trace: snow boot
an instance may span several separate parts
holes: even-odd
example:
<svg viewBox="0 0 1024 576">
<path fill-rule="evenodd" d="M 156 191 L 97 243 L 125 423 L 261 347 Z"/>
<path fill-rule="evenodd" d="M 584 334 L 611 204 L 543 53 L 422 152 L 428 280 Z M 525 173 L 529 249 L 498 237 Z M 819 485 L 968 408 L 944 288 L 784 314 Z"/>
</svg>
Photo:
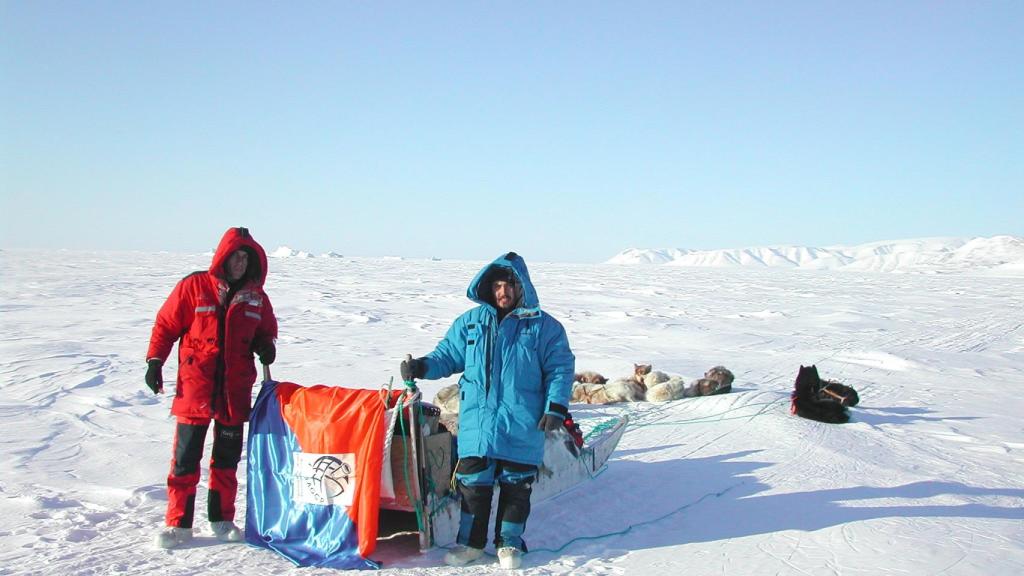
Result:
<svg viewBox="0 0 1024 576">
<path fill-rule="evenodd" d="M 500 567 L 504 569 L 511 570 L 519 569 L 521 565 L 523 553 L 520 549 L 513 547 L 500 547 L 497 552 Z"/>
<path fill-rule="evenodd" d="M 217 539 L 223 542 L 240 542 L 245 539 L 241 531 L 233 522 L 229 521 L 219 521 L 211 522 L 211 527 Z"/>
<path fill-rule="evenodd" d="M 444 559 L 446 564 L 450 566 L 464 566 L 480 558 L 484 553 L 483 549 L 461 545 L 457 545 L 445 554 Z"/>
<path fill-rule="evenodd" d="M 158 534 L 155 540 L 155 544 L 158 548 L 169 549 L 178 547 L 190 541 L 193 536 L 193 532 L 191 528 L 182 528 L 170 526 L 166 526 Z"/>
</svg>

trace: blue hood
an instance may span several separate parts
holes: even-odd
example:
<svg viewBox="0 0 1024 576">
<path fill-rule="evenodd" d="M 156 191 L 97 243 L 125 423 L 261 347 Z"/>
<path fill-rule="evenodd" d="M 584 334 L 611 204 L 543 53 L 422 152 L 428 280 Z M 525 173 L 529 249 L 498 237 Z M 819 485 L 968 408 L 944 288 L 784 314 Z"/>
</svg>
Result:
<svg viewBox="0 0 1024 576">
<path fill-rule="evenodd" d="M 530 278 L 527 267 L 523 258 L 514 252 L 510 252 L 497 258 L 480 270 L 470 283 L 467 292 L 467 297 L 478 304 L 495 307 L 490 289 L 490 285 L 496 275 L 506 274 L 511 271 L 520 288 L 519 300 L 511 314 L 524 318 L 540 315 L 539 299 Z"/>
</svg>

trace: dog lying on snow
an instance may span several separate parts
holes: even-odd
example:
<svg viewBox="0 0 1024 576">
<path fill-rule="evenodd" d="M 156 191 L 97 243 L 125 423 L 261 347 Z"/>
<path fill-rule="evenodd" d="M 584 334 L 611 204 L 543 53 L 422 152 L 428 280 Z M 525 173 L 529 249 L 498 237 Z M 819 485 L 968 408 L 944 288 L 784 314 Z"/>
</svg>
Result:
<svg viewBox="0 0 1024 576">
<path fill-rule="evenodd" d="M 599 384 L 603 384 L 607 383 L 607 378 L 596 372 L 592 371 L 586 371 L 579 373 L 574 374 L 574 383 Z"/>
<path fill-rule="evenodd" d="M 583 372 L 577 375 L 574 383 L 570 402 L 575 403 L 598 404 L 608 404 L 622 402 L 636 402 L 644 400 L 647 388 L 645 378 L 653 371 L 650 364 L 634 364 L 634 372 L 633 376 L 618 379 L 611 381 L 595 372 Z"/>
<path fill-rule="evenodd" d="M 581 373 L 574 384 L 571 403 L 603 404 L 646 401 L 659 402 L 675 400 L 686 397 L 704 396 L 729 392 L 734 378 L 732 372 L 721 366 L 716 366 L 707 371 L 703 377 L 687 387 L 683 378 L 679 376 L 671 376 L 664 372 L 653 370 L 651 364 L 634 364 L 634 376 L 609 381 L 599 374 L 592 372 Z M 590 375 L 591 380 L 580 379 L 580 375 Z M 606 381 L 601 385 L 600 380 Z"/>
<path fill-rule="evenodd" d="M 672 377 L 662 383 L 656 384 L 648 389 L 646 397 L 648 401 L 659 402 L 675 400 L 688 397 L 705 396 L 726 393 L 731 391 L 731 385 L 734 380 L 734 374 L 723 366 L 715 366 L 707 371 L 704 376 L 686 387 L 682 378 L 677 376 Z"/>
<path fill-rule="evenodd" d="M 859 403 L 859 396 L 853 388 L 837 382 L 821 379 L 815 365 L 805 367 L 801 364 L 794 385 L 794 389 L 791 395 L 791 413 L 806 418 L 827 423 L 847 423 L 850 417 L 846 407 L 855 406 Z"/>
<path fill-rule="evenodd" d="M 686 386 L 684 379 L 680 376 L 673 376 L 661 371 L 653 370 L 651 364 L 634 364 L 634 372 L 632 376 L 609 380 L 597 372 L 587 371 L 576 373 L 570 403 L 597 404 L 606 404 L 643 401 L 660 402 L 670 401 L 688 397 L 705 396 L 730 392 L 734 374 L 723 366 L 716 366 L 708 370 L 703 377 Z M 460 394 L 456 383 L 440 389 L 432 401 L 441 411 L 440 421 L 453 433 L 457 433 Z"/>
</svg>

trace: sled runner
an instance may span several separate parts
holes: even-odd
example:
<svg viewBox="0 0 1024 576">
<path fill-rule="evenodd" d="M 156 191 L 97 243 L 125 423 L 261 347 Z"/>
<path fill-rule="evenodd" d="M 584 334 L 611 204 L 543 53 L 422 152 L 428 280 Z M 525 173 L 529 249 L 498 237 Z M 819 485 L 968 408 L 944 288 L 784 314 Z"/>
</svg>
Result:
<svg viewBox="0 0 1024 576">
<path fill-rule="evenodd" d="M 629 420 L 628 415 L 623 415 L 598 425 L 592 433 L 592 437 L 581 449 L 577 449 L 568 435 L 560 431 L 545 441 L 544 461 L 533 488 L 531 502 L 535 504 L 550 499 L 595 476 L 599 473 L 614 450 L 625 431 Z"/>
<path fill-rule="evenodd" d="M 456 541 L 460 517 L 460 503 L 451 483 L 457 457 L 452 435 L 438 425 L 438 412 L 432 405 L 422 402 L 415 388 L 396 392 L 321 386 L 306 388 L 294 383 L 272 381 L 265 369 L 265 380 L 252 411 L 249 436 L 246 541 L 249 545 L 274 550 L 297 565 L 354 569 L 373 569 L 381 566 L 371 558 L 379 538 L 408 534 L 417 534 L 420 550 L 449 545 Z M 570 435 L 560 430 L 546 439 L 544 460 L 531 500 L 535 504 L 554 497 L 599 474 L 625 430 L 629 417 L 623 416 L 598 425 L 582 448 L 577 448 Z"/>
</svg>

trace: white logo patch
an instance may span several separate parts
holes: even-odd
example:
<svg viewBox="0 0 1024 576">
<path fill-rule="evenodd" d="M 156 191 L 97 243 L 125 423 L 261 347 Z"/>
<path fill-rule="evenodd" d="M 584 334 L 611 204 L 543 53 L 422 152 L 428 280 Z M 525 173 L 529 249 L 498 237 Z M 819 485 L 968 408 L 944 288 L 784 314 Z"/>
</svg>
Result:
<svg viewBox="0 0 1024 576">
<path fill-rule="evenodd" d="M 324 454 L 293 452 L 293 468 L 292 499 L 296 502 L 327 505 L 351 506 L 355 490 L 356 470 L 356 461 L 355 454 Z"/>
</svg>

